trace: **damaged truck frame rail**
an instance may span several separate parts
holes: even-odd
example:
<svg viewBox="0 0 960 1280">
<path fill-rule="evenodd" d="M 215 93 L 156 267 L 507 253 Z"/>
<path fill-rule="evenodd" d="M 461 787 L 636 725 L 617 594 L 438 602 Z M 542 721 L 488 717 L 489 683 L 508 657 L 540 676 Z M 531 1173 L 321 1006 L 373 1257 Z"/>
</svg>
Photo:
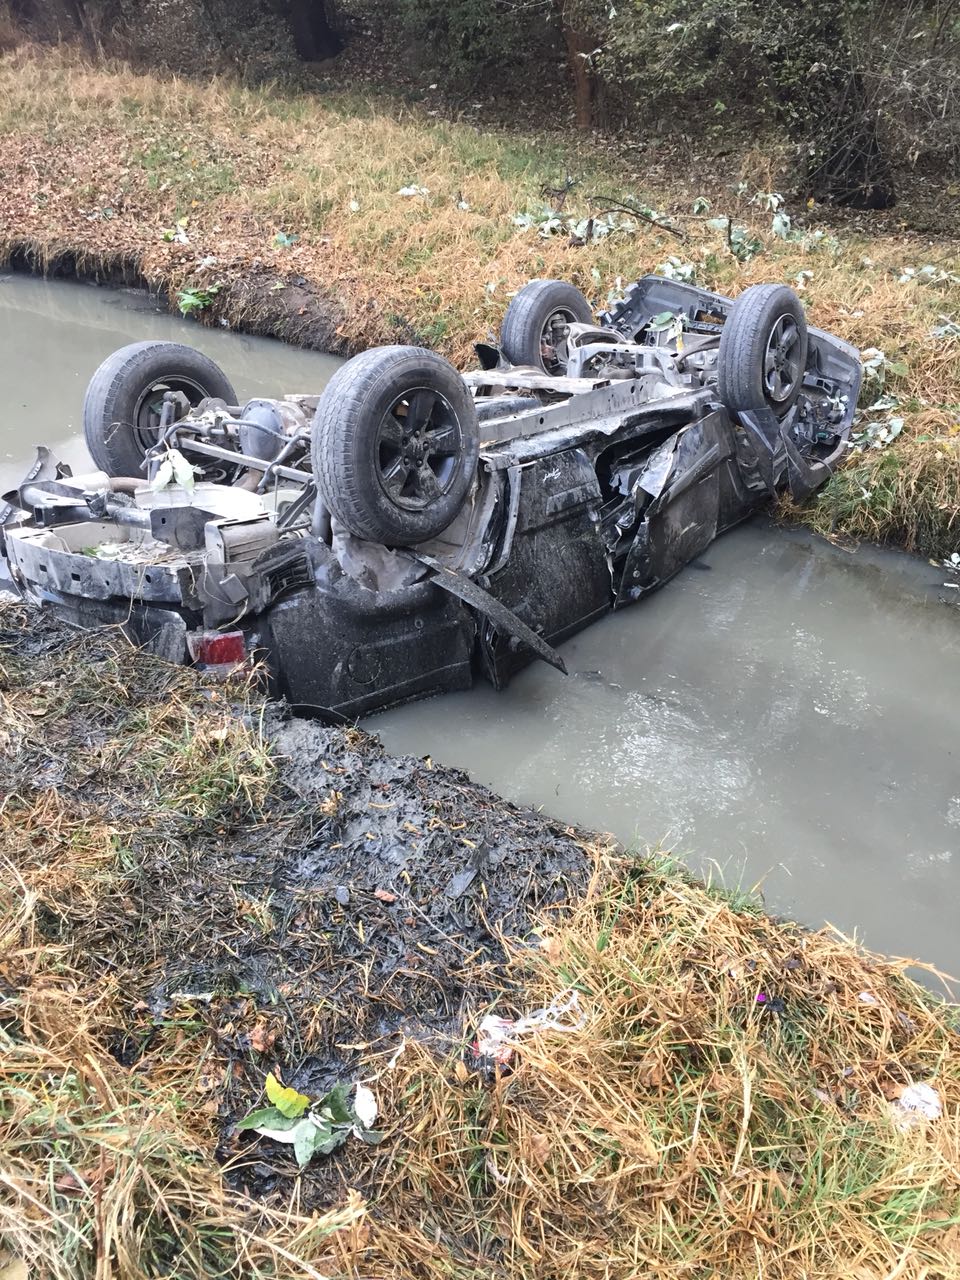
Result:
<svg viewBox="0 0 960 1280">
<path fill-rule="evenodd" d="M 682 284 L 647 275 L 596 322 L 584 294 L 562 281 L 534 280 L 511 300 L 497 346 L 478 344 L 479 369 L 462 375 L 436 353 L 406 345 L 372 349 L 341 366 L 322 393 L 239 402 L 224 374 L 202 354 L 178 344 L 141 341 L 107 358 L 90 383 L 84 405 L 84 434 L 97 471 L 75 476 L 42 447 L 27 478 L 0 509 L 3 554 L 16 589 L 80 626 L 120 623 L 135 642 L 174 661 L 224 662 L 262 657 L 274 688 L 302 712 L 349 719 L 379 708 L 469 686 L 479 672 L 499 688 L 535 656 L 564 669 L 555 645 L 609 611 L 633 602 L 667 581 L 717 537 L 785 487 L 802 500 L 827 479 L 846 447 L 862 372 L 856 349 L 807 325 L 799 298 L 786 286 L 758 285 L 731 300 Z"/>
</svg>

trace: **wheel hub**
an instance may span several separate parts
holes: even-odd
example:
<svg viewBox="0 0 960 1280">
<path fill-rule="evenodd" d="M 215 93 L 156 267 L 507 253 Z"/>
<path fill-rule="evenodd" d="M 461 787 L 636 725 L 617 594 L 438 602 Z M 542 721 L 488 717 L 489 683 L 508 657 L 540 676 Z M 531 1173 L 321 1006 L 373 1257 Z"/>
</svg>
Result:
<svg viewBox="0 0 960 1280">
<path fill-rule="evenodd" d="M 443 396 L 425 388 L 414 389 L 395 403 L 382 420 L 377 447 L 380 483 L 396 505 L 409 510 L 423 510 L 446 493 L 457 476 L 461 436 L 456 414 Z"/>
<path fill-rule="evenodd" d="M 777 320 L 773 327 L 768 340 L 764 361 L 764 380 L 767 393 L 776 402 L 783 402 L 789 397 L 802 373 L 799 356 L 800 348 L 800 337 L 798 325 L 789 315 L 784 315 Z"/>
</svg>

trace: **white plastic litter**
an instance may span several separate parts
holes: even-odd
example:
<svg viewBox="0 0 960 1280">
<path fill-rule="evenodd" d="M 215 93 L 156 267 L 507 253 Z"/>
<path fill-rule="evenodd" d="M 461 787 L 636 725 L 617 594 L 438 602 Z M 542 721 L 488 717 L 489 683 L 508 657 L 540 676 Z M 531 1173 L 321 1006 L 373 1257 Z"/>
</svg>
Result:
<svg viewBox="0 0 960 1280">
<path fill-rule="evenodd" d="M 908 1085 L 892 1104 L 897 1126 L 901 1129 L 908 1129 L 924 1120 L 929 1121 L 938 1120 L 942 1114 L 942 1102 L 936 1090 L 926 1083 Z"/>
<path fill-rule="evenodd" d="M 354 1111 L 358 1119 L 366 1129 L 372 1129 L 378 1114 L 378 1105 L 373 1091 L 365 1085 L 358 1083 L 355 1088 Z"/>
<path fill-rule="evenodd" d="M 574 989 L 555 998 L 547 1007 L 536 1010 L 524 1017 L 514 1020 L 488 1015 L 479 1024 L 475 1051 L 478 1057 L 490 1059 L 499 1065 L 508 1065 L 512 1057 L 516 1041 L 526 1035 L 547 1029 L 565 1032 L 580 1030 L 586 1023 L 586 1015 L 580 1008 L 578 994 Z"/>
</svg>

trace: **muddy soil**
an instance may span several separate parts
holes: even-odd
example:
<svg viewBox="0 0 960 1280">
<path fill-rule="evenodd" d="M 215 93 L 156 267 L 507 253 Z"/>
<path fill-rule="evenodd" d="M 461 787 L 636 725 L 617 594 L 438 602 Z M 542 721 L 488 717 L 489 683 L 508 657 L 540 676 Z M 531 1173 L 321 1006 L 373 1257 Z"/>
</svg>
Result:
<svg viewBox="0 0 960 1280">
<path fill-rule="evenodd" d="M 0 781 L 17 872 L 41 887 L 43 928 L 51 945 L 68 945 L 92 988 L 105 984 L 115 993 L 105 1035 L 118 1060 L 141 1071 L 162 1070 L 171 1027 L 205 1035 L 219 1065 L 216 1097 L 223 1159 L 242 1157 L 230 1177 L 259 1196 L 286 1198 L 297 1171 L 289 1148 L 233 1132 L 234 1122 L 257 1102 L 268 1069 L 313 1097 L 355 1076 L 361 1054 L 394 1052 L 406 1037 L 427 1038 L 446 1048 L 467 1038 L 485 1006 L 512 1011 L 503 937 L 529 939 L 535 915 L 581 895 L 592 864 L 579 834 L 533 811 L 508 804 L 458 772 L 387 752 L 365 733 L 292 720 L 283 707 L 204 683 L 199 675 L 134 653 L 111 631 L 78 634 L 17 604 L 0 604 L 0 690 L 12 709 L 0 741 Z M 253 807 L 235 796 L 225 806 L 208 781 L 228 732 L 238 777 L 250 764 L 250 744 L 265 740 L 272 756 L 269 785 Z M 303 1207 L 322 1206 L 343 1193 L 344 1165 L 338 1157 L 311 1165 L 300 1186 Z"/>
</svg>

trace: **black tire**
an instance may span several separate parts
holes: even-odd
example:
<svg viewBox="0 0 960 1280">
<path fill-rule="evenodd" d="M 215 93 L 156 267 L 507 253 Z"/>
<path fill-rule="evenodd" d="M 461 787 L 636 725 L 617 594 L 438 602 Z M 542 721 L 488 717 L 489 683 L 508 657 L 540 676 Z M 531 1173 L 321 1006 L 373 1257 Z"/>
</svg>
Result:
<svg viewBox="0 0 960 1280">
<path fill-rule="evenodd" d="M 313 471 L 319 494 L 333 516 L 354 536 L 391 546 L 413 545 L 436 536 L 457 516 L 476 474 L 479 444 L 478 421 L 473 399 L 459 373 L 447 360 L 425 349 L 405 346 L 376 348 L 352 359 L 334 374 L 321 396 L 315 413 L 312 435 Z"/>
<path fill-rule="evenodd" d="M 500 345 L 503 353 L 513 365 L 532 365 L 551 375 L 560 376 L 565 372 L 567 361 L 562 332 L 563 325 L 573 323 L 593 323 L 593 312 L 588 300 L 577 288 L 563 281 L 551 280 L 537 280 L 529 283 L 510 301 L 501 326 Z"/>
<path fill-rule="evenodd" d="M 87 447 L 96 466 L 111 476 L 141 476 L 146 451 L 158 441 L 159 414 L 157 405 L 166 389 L 184 392 L 193 407 L 206 398 L 219 398 L 231 405 L 237 404 L 236 393 L 226 376 L 214 362 L 196 350 L 181 344 L 159 341 L 142 341 L 125 346 L 108 357 L 95 372 L 86 392 L 83 408 L 83 432 Z M 207 460 L 209 472 L 223 471 L 223 464 Z"/>
<path fill-rule="evenodd" d="M 723 404 L 732 412 L 771 409 L 779 416 L 785 415 L 800 394 L 808 351 L 808 331 L 803 307 L 797 294 L 785 285 L 763 284 L 750 287 L 736 299 L 722 328 L 718 357 L 718 393 Z"/>
</svg>

